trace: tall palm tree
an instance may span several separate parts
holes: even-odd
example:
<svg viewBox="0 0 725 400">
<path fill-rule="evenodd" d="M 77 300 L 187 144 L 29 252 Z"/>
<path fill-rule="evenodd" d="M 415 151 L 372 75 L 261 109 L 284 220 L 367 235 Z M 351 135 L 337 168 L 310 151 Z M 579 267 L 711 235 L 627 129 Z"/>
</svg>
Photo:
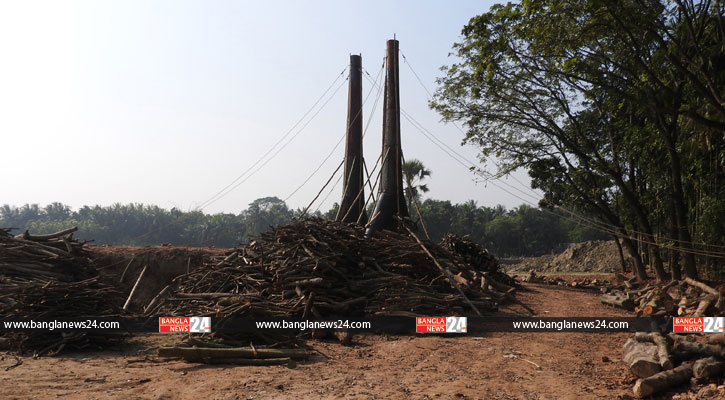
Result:
<svg viewBox="0 0 725 400">
<path fill-rule="evenodd" d="M 421 193 L 427 193 L 429 189 L 426 184 L 420 184 L 418 183 L 427 177 L 431 176 L 432 172 L 424 166 L 424 165 L 419 159 L 410 159 L 412 160 L 405 161 L 402 167 L 402 173 L 405 186 L 404 192 L 408 205 L 408 209 L 411 210 L 413 206 L 413 200 L 419 200 Z"/>
</svg>

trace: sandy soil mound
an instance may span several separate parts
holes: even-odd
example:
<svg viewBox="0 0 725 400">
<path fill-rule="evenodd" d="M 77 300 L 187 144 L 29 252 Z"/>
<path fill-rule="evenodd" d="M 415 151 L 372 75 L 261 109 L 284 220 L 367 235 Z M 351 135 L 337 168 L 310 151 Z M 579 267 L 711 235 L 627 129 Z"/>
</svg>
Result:
<svg viewBox="0 0 725 400">
<path fill-rule="evenodd" d="M 617 247 L 614 241 L 590 241 L 573 245 L 558 255 L 547 255 L 539 257 L 525 259 L 519 263 L 511 265 L 505 268 L 507 272 L 526 272 L 533 269 L 537 272 L 551 273 L 560 272 L 601 272 L 605 273 L 620 272 L 622 268 Z M 629 258 L 625 251 L 625 259 Z"/>
</svg>

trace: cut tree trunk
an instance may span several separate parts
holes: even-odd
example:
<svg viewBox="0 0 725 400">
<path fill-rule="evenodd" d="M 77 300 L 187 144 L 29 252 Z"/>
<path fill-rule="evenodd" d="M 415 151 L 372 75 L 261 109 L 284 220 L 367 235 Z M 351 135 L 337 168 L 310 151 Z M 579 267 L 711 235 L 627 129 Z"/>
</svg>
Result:
<svg viewBox="0 0 725 400">
<path fill-rule="evenodd" d="M 708 344 L 715 345 L 725 345 L 725 333 L 715 333 L 713 334 L 709 334 L 706 336 Z"/>
<path fill-rule="evenodd" d="M 716 309 L 720 312 L 725 311 L 725 297 L 722 292 L 718 295 L 717 300 L 717 301 L 715 305 Z"/>
<path fill-rule="evenodd" d="M 713 356 L 719 358 L 725 358 L 725 351 L 722 346 L 694 342 L 690 342 L 677 338 L 673 347 L 673 353 L 676 353 L 677 358 L 684 359 L 688 359 Z"/>
<path fill-rule="evenodd" d="M 720 361 L 713 357 L 709 357 L 698 360 L 694 363 L 693 370 L 693 374 L 696 379 L 701 380 L 706 380 L 710 378 L 719 376 L 725 372 L 725 362 Z"/>
<path fill-rule="evenodd" d="M 659 363 L 663 370 L 673 369 L 673 365 L 670 354 L 671 353 L 669 343 L 667 342 L 667 338 L 656 332 L 649 333 L 643 332 L 637 332 L 635 335 L 635 339 L 639 342 L 645 342 L 654 343 L 657 347 L 657 356 Z"/>
<path fill-rule="evenodd" d="M 682 298 L 683 297 L 682 292 L 679 287 L 675 286 L 670 288 L 666 291 L 669 296 L 675 301 L 679 302 Z"/>
<path fill-rule="evenodd" d="M 713 295 L 719 296 L 720 293 L 717 289 L 713 288 L 702 282 L 695 280 L 691 278 L 687 277 L 686 279 L 685 277 L 685 282 L 689 285 L 695 287 L 699 289 L 703 292 Z"/>
<path fill-rule="evenodd" d="M 671 370 L 663 371 L 652 376 L 640 379 L 635 383 L 634 390 L 635 397 L 643 398 L 668 389 L 672 387 L 689 381 L 693 374 L 693 367 L 689 364 L 684 364 Z"/>
<path fill-rule="evenodd" d="M 713 295 L 708 295 L 703 297 L 700 301 L 696 310 L 694 314 L 695 317 L 703 316 L 707 310 L 710 305 L 715 301 L 716 301 L 717 297 Z"/>
<path fill-rule="evenodd" d="M 31 235 L 27 229 L 21 234 L 16 236 L 16 238 L 21 238 L 27 240 L 38 242 L 42 242 L 47 241 L 65 236 L 78 230 L 78 227 L 73 227 L 61 231 L 49 234 L 43 235 Z"/>
<path fill-rule="evenodd" d="M 613 293 L 606 293 L 599 297 L 602 303 L 625 309 L 630 311 L 634 309 L 635 305 L 634 300 L 630 299 L 624 294 L 620 292 Z"/>
<path fill-rule="evenodd" d="M 657 348 L 654 344 L 639 342 L 631 338 L 625 343 L 623 350 L 624 354 L 623 360 L 628 366 L 631 373 L 638 377 L 643 378 L 651 376 L 661 371 L 661 367 L 656 358 Z"/>
</svg>

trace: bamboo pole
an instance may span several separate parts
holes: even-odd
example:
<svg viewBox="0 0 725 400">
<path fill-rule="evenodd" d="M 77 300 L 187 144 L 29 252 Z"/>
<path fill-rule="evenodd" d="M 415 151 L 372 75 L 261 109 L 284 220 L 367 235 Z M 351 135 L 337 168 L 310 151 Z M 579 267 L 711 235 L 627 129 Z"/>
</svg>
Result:
<svg viewBox="0 0 725 400">
<path fill-rule="evenodd" d="M 123 307 L 123 310 L 127 310 L 127 309 L 131 303 L 131 302 L 142 279 L 146 271 L 147 267 L 148 266 L 144 266 L 135 283 Z"/>
</svg>

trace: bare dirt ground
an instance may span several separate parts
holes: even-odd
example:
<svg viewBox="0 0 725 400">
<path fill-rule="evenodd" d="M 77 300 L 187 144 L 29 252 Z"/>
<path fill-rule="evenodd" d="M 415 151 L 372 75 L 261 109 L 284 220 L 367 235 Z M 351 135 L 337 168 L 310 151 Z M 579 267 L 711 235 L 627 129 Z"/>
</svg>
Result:
<svg viewBox="0 0 725 400">
<path fill-rule="evenodd" d="M 282 366 L 244 367 L 189 364 L 181 361 L 144 360 L 144 354 L 153 354 L 153 347 L 176 342 L 177 337 L 160 335 L 141 337 L 119 349 L 96 353 L 65 354 L 58 358 L 23 359 L 23 364 L 8 371 L 0 370 L 0 398 L 17 399 L 313 399 L 321 398 L 384 399 L 604 399 L 629 398 L 633 381 L 621 361 L 621 347 L 629 334 L 623 333 L 492 333 L 482 337 L 400 336 L 393 337 L 380 335 L 357 336 L 354 346 L 345 347 L 335 342 L 311 342 L 312 346 L 328 357 L 318 356 L 291 369 Z M 532 284 L 517 296 L 533 308 L 538 316 L 628 316 L 625 312 L 601 305 L 596 294 L 564 288 Z M 528 315 L 517 305 L 502 308 L 500 315 Z M 13 364 L 14 360 L 7 357 L 0 363 L 2 367 Z"/>
</svg>

